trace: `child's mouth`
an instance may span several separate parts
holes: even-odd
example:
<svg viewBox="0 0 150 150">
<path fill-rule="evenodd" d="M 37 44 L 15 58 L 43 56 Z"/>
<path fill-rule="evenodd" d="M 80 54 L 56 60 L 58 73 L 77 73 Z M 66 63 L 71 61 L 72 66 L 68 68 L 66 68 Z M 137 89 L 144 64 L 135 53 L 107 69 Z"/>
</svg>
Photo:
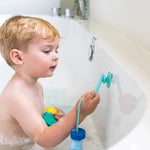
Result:
<svg viewBox="0 0 150 150">
<path fill-rule="evenodd" d="M 49 68 L 53 71 L 56 69 L 57 65 L 53 66 Z"/>
</svg>

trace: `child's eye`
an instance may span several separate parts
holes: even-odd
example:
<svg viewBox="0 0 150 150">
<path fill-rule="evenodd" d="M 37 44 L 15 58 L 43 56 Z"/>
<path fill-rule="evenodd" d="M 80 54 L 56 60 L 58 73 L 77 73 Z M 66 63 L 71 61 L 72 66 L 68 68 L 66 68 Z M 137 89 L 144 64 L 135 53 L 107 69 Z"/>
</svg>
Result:
<svg viewBox="0 0 150 150">
<path fill-rule="evenodd" d="M 53 51 L 54 50 L 44 50 L 43 53 L 47 54 Z M 56 50 L 53 52 L 57 53 L 60 51 Z"/>
<path fill-rule="evenodd" d="M 46 50 L 44 51 L 43 52 L 43 53 L 47 54 L 52 51 L 50 50 Z"/>
</svg>

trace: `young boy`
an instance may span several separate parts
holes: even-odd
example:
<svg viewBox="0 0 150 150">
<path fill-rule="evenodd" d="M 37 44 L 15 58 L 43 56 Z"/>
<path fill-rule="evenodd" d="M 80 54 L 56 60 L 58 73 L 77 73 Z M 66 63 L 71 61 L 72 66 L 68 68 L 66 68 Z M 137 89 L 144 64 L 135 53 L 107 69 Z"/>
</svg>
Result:
<svg viewBox="0 0 150 150">
<path fill-rule="evenodd" d="M 59 40 L 60 36 L 56 29 L 48 22 L 39 18 L 23 16 L 14 16 L 4 22 L 0 29 L 0 51 L 3 57 L 9 65 L 13 68 L 15 72 L 13 76 L 8 83 L 2 92 L 0 96 L 0 134 L 5 138 L 11 140 L 14 138 L 24 138 L 28 137 L 32 139 L 38 144 L 43 147 L 52 147 L 58 144 L 66 138 L 69 134 L 71 129 L 75 128 L 77 115 L 78 105 L 81 98 L 85 97 L 85 99 L 82 103 L 80 117 L 80 122 L 82 122 L 86 116 L 92 113 L 95 109 L 99 102 L 99 95 L 93 91 L 85 93 L 78 101 L 76 105 L 68 114 L 64 115 L 63 111 L 57 109 L 58 113 L 54 115 L 58 122 L 50 127 L 48 127 L 42 117 L 45 111 L 43 100 L 43 96 L 42 87 L 38 81 L 38 78 L 51 77 L 58 64 L 58 59 L 57 50 L 59 46 Z"/>
</svg>

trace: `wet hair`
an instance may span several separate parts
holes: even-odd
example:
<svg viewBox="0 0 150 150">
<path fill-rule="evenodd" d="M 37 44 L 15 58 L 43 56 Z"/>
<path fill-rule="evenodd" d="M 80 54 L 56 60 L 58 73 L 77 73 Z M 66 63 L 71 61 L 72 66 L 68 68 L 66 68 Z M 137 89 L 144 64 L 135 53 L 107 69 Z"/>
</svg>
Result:
<svg viewBox="0 0 150 150">
<path fill-rule="evenodd" d="M 20 50 L 25 51 L 27 47 L 31 41 L 36 35 L 40 35 L 43 39 L 51 41 L 53 41 L 60 38 L 60 36 L 56 28 L 47 21 L 40 18 L 25 16 L 18 15 L 10 18 L 4 22 L 4 23 L 0 28 L 0 50 L 1 54 L 8 64 L 8 65 L 12 66 L 14 64 L 11 59 L 10 56 L 10 52 L 12 49 L 16 49 Z"/>
</svg>

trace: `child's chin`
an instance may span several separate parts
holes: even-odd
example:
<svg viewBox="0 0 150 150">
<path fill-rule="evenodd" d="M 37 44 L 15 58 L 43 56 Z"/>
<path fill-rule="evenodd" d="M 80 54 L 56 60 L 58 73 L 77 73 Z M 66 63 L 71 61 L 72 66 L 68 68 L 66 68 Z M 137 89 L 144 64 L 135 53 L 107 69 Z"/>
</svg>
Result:
<svg viewBox="0 0 150 150">
<path fill-rule="evenodd" d="M 53 75 L 53 73 L 49 74 L 48 73 L 47 77 L 52 77 Z"/>
<path fill-rule="evenodd" d="M 41 76 L 41 78 L 52 77 L 53 75 L 53 73 L 52 73 L 50 74 L 49 74 Z"/>
</svg>

